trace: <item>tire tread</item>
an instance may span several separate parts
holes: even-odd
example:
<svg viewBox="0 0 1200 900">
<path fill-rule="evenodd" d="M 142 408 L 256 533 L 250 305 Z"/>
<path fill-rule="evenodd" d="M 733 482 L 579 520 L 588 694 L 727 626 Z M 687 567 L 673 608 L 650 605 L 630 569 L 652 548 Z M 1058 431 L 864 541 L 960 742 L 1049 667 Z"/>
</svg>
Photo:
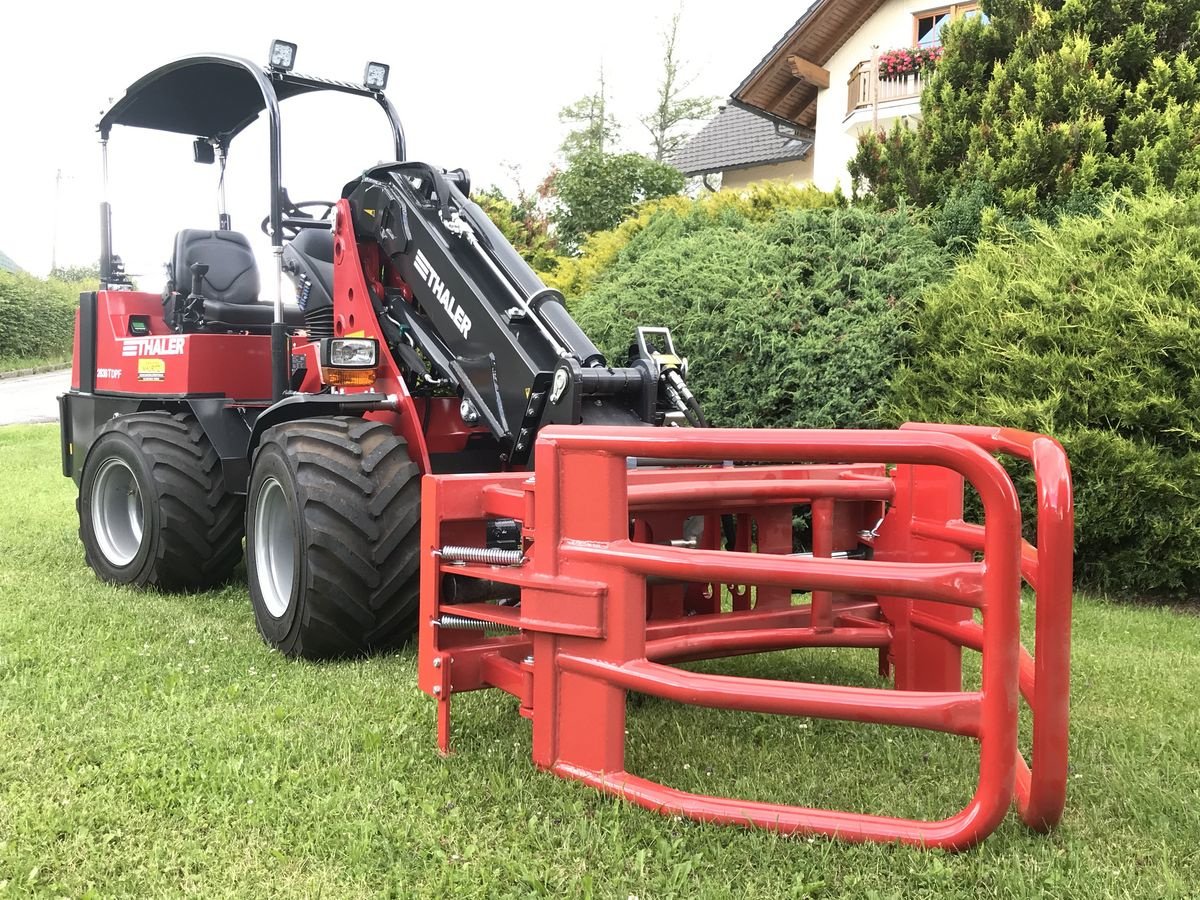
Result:
<svg viewBox="0 0 1200 900">
<path fill-rule="evenodd" d="M 122 433 L 136 445 L 149 463 L 160 517 L 155 556 L 137 582 L 166 591 L 197 591 L 209 589 L 228 580 L 242 556 L 244 500 L 227 490 L 219 456 L 196 418 L 190 414 L 149 411 L 119 416 L 102 430 Z M 86 540 L 84 544 L 88 563 L 95 569 Z"/>
<path fill-rule="evenodd" d="M 306 593 L 303 617 L 283 652 L 310 658 L 330 658 L 361 655 L 401 646 L 415 631 L 419 604 L 420 470 L 409 457 L 406 442 L 383 423 L 354 418 L 334 417 L 308 419 L 275 427 L 264 433 L 263 444 L 276 443 L 294 467 L 306 537 L 302 551 L 308 564 L 302 567 Z"/>
</svg>

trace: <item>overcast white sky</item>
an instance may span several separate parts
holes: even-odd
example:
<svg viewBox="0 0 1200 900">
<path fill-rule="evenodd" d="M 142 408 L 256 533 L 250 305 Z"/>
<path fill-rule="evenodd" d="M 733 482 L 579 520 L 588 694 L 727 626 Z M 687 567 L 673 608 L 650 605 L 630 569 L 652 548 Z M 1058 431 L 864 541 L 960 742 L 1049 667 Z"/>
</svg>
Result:
<svg viewBox="0 0 1200 900">
<path fill-rule="evenodd" d="M 101 111 L 133 81 L 162 63 L 193 53 L 217 50 L 264 62 L 272 37 L 298 43 L 297 72 L 358 81 L 368 58 L 391 63 L 389 95 L 406 125 L 410 158 L 471 171 L 476 186 L 510 185 L 506 165 L 517 164 L 524 184 L 533 187 L 551 166 L 564 131 L 556 116 L 560 108 L 592 90 L 602 62 L 627 149 L 647 150 L 648 140 L 636 117 L 652 108 L 659 71 L 661 35 L 679 0 L 543 0 L 341 3 L 332 0 L 281 2 L 210 0 L 200 3 L 38 0 L 6 4 L 0 36 L 0 249 L 35 275 L 47 272 L 55 248 L 59 264 L 89 263 L 98 257 L 99 148 L 94 128 Z M 145 288 L 157 291 L 174 232 L 181 227 L 215 227 L 215 168 L 192 164 L 189 140 L 118 127 L 110 142 L 115 248 Z M 389 155 L 387 124 L 375 104 L 344 95 L 294 98 L 283 105 L 284 181 L 293 199 L 337 199 L 342 185 L 367 166 Z M 807 1 L 743 0 L 735 4 L 686 0 L 680 42 L 696 92 L 726 97 L 807 6 Z M 232 144 L 228 178 L 234 229 L 255 234 L 267 206 L 264 130 L 258 122 Z M 61 169 L 64 178 L 56 201 L 56 172 Z"/>
</svg>

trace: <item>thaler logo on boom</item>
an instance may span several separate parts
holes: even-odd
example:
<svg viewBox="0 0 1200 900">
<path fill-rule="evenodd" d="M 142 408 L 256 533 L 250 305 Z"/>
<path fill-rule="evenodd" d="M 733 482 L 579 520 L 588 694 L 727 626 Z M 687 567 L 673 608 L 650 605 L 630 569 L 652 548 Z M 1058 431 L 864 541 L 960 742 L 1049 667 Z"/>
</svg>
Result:
<svg viewBox="0 0 1200 900">
<path fill-rule="evenodd" d="M 414 262 L 417 272 L 426 282 L 448 314 L 464 338 L 468 337 L 471 326 L 471 321 L 424 255 L 422 251 L 418 251 Z"/>
<path fill-rule="evenodd" d="M 122 339 L 123 346 L 122 355 L 126 357 L 141 356 L 153 356 L 182 355 L 184 351 L 184 336 L 153 336 L 129 338 Z"/>
</svg>

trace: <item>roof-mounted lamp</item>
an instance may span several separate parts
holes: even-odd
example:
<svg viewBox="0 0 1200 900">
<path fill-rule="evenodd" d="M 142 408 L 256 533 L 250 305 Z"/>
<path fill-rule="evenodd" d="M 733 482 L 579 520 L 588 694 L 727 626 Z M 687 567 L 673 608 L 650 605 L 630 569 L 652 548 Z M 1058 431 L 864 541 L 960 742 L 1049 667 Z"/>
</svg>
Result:
<svg viewBox="0 0 1200 900">
<path fill-rule="evenodd" d="M 272 41 L 269 59 L 269 65 L 272 70 L 286 72 L 291 71 L 294 65 L 297 49 L 297 44 L 277 39 Z"/>
<path fill-rule="evenodd" d="M 373 61 L 367 63 L 364 73 L 363 82 L 364 86 L 369 89 L 375 91 L 382 91 L 386 88 L 389 72 L 389 66 L 385 64 Z"/>
</svg>

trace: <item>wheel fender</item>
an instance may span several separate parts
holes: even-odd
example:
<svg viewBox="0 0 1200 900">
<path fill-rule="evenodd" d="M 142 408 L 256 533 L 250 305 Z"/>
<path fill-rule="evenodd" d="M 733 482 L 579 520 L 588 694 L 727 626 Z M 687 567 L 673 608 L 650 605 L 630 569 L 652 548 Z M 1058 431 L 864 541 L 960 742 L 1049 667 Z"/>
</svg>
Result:
<svg viewBox="0 0 1200 900">
<path fill-rule="evenodd" d="M 270 428 L 283 423 L 316 417 L 339 416 L 355 416 L 362 417 L 369 412 L 399 412 L 401 400 L 395 395 L 362 394 L 358 395 L 305 394 L 286 397 L 264 410 L 256 419 L 252 427 L 247 449 L 247 459 L 251 459 L 265 432 Z"/>
</svg>

